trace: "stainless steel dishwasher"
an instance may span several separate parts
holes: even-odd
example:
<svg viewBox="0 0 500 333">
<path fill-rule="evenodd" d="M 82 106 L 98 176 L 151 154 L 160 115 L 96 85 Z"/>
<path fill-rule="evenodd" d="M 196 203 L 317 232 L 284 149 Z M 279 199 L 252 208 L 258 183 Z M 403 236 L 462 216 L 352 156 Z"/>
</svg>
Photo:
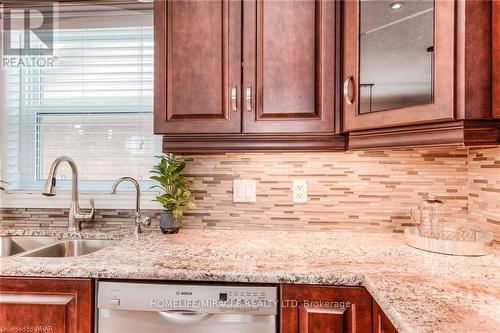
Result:
<svg viewBox="0 0 500 333">
<path fill-rule="evenodd" d="M 98 333 L 135 333 L 139 332 L 150 333 L 227 333 L 277 333 L 277 287 L 173 284 L 137 283 L 99 281 L 97 287 L 97 320 L 96 327 Z"/>
</svg>

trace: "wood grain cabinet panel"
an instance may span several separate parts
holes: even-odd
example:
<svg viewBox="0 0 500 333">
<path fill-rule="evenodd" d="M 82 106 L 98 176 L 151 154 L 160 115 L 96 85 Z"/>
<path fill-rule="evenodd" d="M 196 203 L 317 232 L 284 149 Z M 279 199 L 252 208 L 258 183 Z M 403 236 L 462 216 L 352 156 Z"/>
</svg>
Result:
<svg viewBox="0 0 500 333">
<path fill-rule="evenodd" d="M 0 277 L 0 330 L 7 332 L 41 332 L 64 333 L 93 333 L 93 289 L 91 280 L 83 279 L 48 279 L 26 278 L 8 278 Z"/>
<path fill-rule="evenodd" d="M 343 102 L 343 130 L 349 133 L 348 143 L 349 149 L 386 148 L 399 147 L 465 145 L 494 145 L 500 142 L 500 123 L 497 119 L 500 113 L 500 78 L 495 78 L 495 71 L 499 71 L 498 40 L 498 24 L 499 1 L 485 1 L 479 0 L 461 1 L 445 0 L 433 2 L 433 41 L 428 43 L 433 47 L 417 49 L 415 55 L 429 53 L 430 67 L 431 97 L 428 103 L 415 103 L 411 106 L 393 107 L 386 101 L 387 108 L 371 110 L 372 102 L 377 105 L 377 99 L 371 97 L 377 89 L 377 84 L 372 85 L 368 74 L 363 82 L 361 67 L 363 58 L 360 40 L 370 34 L 379 44 L 369 44 L 371 53 L 376 45 L 383 51 L 390 50 L 392 38 L 397 39 L 397 32 L 424 15 L 430 15 L 423 9 L 411 16 L 412 6 L 427 5 L 432 2 L 418 1 L 404 3 L 402 9 L 393 12 L 382 3 L 383 15 L 389 23 L 381 26 L 370 26 L 371 21 L 363 28 L 360 22 L 362 5 L 376 2 L 344 1 L 343 15 L 344 19 L 343 42 L 343 75 L 345 91 Z M 404 20 L 388 21 L 396 13 L 402 14 Z M 361 104 L 365 108 L 368 99 L 371 111 L 362 110 Z M 378 86 L 379 91 L 387 89 L 382 79 L 382 85 Z M 421 30 L 415 29 L 421 38 L 425 35 Z M 387 69 L 389 77 L 398 76 L 391 72 Z M 379 97 L 379 102 L 388 96 Z M 400 49 L 398 54 L 406 52 Z M 396 25 L 399 29 L 391 30 Z M 424 26 L 429 28 L 430 22 Z"/>
<path fill-rule="evenodd" d="M 324 132 L 334 132 L 335 86 L 336 1 L 291 1 L 258 1 L 252 0 L 244 2 L 244 42 L 243 47 L 244 67 L 243 88 L 244 96 L 243 133 Z"/>
<path fill-rule="evenodd" d="M 373 333 L 399 333 L 387 317 L 380 308 L 378 304 L 374 301 L 373 302 Z"/>
<path fill-rule="evenodd" d="M 344 150 L 347 139 L 349 149 L 463 145 L 496 145 L 500 139 L 500 91 L 499 56 L 498 1 L 413 1 L 404 4 L 399 16 L 382 1 L 276 0 L 155 0 L 155 134 L 164 134 L 163 151 L 201 153 L 211 152 L 291 150 L 295 151 Z M 404 34 L 418 37 L 422 44 L 413 53 L 424 67 L 412 68 L 407 72 L 391 70 L 392 44 L 385 43 L 402 31 L 402 22 L 416 22 L 424 18 L 427 33 L 407 27 L 400 40 L 407 40 Z M 378 106 L 372 110 L 372 94 L 368 100 L 366 90 L 370 83 L 386 76 L 390 78 L 388 84 L 399 101 L 389 98 L 383 94 Z M 378 15 L 368 15 L 373 22 L 371 29 L 360 27 L 360 7 L 379 2 L 384 20 L 378 20 Z M 361 53 L 363 35 L 387 33 L 387 38 L 372 44 L 386 50 L 384 54 Z M 360 71 L 365 59 L 376 59 L 367 66 L 379 71 Z M 405 68 L 411 67 L 412 61 L 400 56 L 397 63 Z M 359 85 L 362 73 L 371 73 L 373 77 L 368 77 Z M 398 50 L 404 53 L 408 48 L 399 45 Z M 376 63 L 385 60 L 383 70 Z M 384 87 L 385 81 L 381 80 L 377 87 Z"/>
<path fill-rule="evenodd" d="M 239 133 L 241 126 L 241 116 L 238 98 L 241 79 L 241 5 L 240 1 L 219 0 L 179 1 L 173 0 L 165 1 L 155 1 L 155 132 L 160 134 L 171 133 Z M 232 91 L 236 92 L 236 102 L 232 102 Z"/>
<path fill-rule="evenodd" d="M 492 2 L 492 11 L 493 25 L 492 27 L 493 45 L 492 53 L 493 57 L 493 109 L 494 117 L 500 118 L 500 1 L 496 0 Z"/>
<path fill-rule="evenodd" d="M 368 34 L 361 30 L 360 22 L 361 12 L 361 0 L 344 1 L 344 33 L 343 37 L 344 47 L 344 73 L 343 77 L 346 85 L 350 83 L 351 97 L 343 99 L 344 119 L 344 130 L 347 131 L 413 124 L 454 119 L 454 65 L 455 2 L 447 0 L 434 2 L 434 25 L 433 29 L 434 39 L 433 92 L 433 100 L 430 104 L 417 105 L 409 107 L 393 108 L 375 112 L 361 113 L 360 104 L 361 88 L 359 84 L 362 74 L 360 68 L 361 47 L 360 42 L 360 34 Z M 384 51 L 385 44 L 392 46 L 390 42 L 382 43 L 376 39 L 380 44 L 380 52 Z M 381 14 L 390 17 L 390 7 L 387 11 Z M 388 33 L 385 40 L 390 41 L 393 36 Z M 384 30 L 380 27 L 372 29 L 382 29 L 377 31 L 380 36 Z M 351 83 L 347 80 L 352 76 Z M 373 89 L 377 91 L 377 84 Z M 422 34 L 423 29 L 418 33 Z M 402 52 L 400 49 L 395 52 Z M 379 2 L 385 6 L 384 2 Z"/>
<path fill-rule="evenodd" d="M 337 87 L 340 76 L 340 1 L 320 0 L 200 0 L 155 0 L 155 134 L 164 134 L 163 151 L 198 153 L 240 151 L 336 151 L 345 149 L 345 137 L 340 134 L 340 104 Z"/>
<path fill-rule="evenodd" d="M 282 285 L 280 290 L 281 294 L 280 300 L 281 304 L 280 315 L 281 313 L 280 333 L 364 333 L 372 331 L 371 295 L 363 288 L 352 287 L 309 286 L 299 285 Z"/>
</svg>

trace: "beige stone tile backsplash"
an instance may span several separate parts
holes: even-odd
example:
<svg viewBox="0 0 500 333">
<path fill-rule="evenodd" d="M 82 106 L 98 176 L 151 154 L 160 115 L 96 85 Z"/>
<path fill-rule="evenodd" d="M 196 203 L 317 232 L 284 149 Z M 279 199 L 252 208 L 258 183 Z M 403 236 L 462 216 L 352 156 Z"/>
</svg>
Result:
<svg viewBox="0 0 500 333">
<path fill-rule="evenodd" d="M 417 150 L 374 151 L 339 153 L 294 153 L 238 154 L 191 156 L 186 173 L 192 178 L 195 199 L 198 209 L 194 212 L 186 213 L 185 223 L 193 227 L 291 229 L 317 229 L 400 230 L 410 222 L 409 209 L 414 208 L 427 193 L 434 193 L 445 199 L 448 215 L 464 215 L 467 211 L 467 153 L 465 149 L 421 149 Z M 232 179 L 255 179 L 257 183 L 257 202 L 253 204 L 243 203 L 232 203 Z M 292 179 L 304 179 L 308 180 L 309 200 L 308 204 L 292 204 Z"/>
<path fill-rule="evenodd" d="M 494 232 L 500 240 L 500 203 L 500 147 L 492 148 L 442 148 L 364 151 L 341 153 L 263 153 L 204 155 L 188 156 L 189 164 L 185 172 L 193 181 L 193 193 L 197 209 L 185 213 L 184 223 L 186 228 L 293 230 L 355 230 L 401 232 L 404 227 L 411 224 L 409 209 L 418 207 L 419 202 L 429 193 L 437 194 L 445 203 L 445 214 L 451 218 L 471 218 L 477 224 Z M 60 210 L 1 209 L 0 214 L 2 225 L 15 226 L 28 222 L 33 226 L 65 225 L 65 212 Z M 257 203 L 232 203 L 232 179 L 255 179 L 257 183 Z M 96 225 L 103 228 L 130 227 L 132 212 L 125 210 L 102 210 L 97 214 Z M 292 204 L 292 179 L 304 179 L 308 180 L 309 200 L 308 204 Z M 158 223 L 158 211 L 145 212 L 154 216 L 154 224 Z"/>
<path fill-rule="evenodd" d="M 500 243 L 500 146 L 491 148 L 470 148 L 468 156 L 468 194 L 469 200 L 468 205 L 468 209 L 472 220 L 479 225 L 492 232 L 495 236 L 496 241 Z"/>
</svg>

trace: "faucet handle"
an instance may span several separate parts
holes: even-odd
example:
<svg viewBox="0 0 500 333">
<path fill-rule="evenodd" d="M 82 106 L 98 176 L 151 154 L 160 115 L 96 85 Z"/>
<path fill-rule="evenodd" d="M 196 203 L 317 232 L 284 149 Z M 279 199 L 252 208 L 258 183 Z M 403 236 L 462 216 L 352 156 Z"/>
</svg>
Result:
<svg viewBox="0 0 500 333">
<path fill-rule="evenodd" d="M 87 222 L 92 221 L 94 220 L 95 212 L 95 203 L 93 199 L 88 200 L 90 201 L 91 208 L 90 212 L 86 211 L 82 211 L 78 205 L 79 204 L 75 204 L 76 209 L 73 216 L 74 220 L 78 222 L 78 223 L 83 222 Z M 75 203 L 72 203 L 72 208 L 74 204 Z"/>
<path fill-rule="evenodd" d="M 136 216 L 134 226 L 134 234 L 137 240 L 139 238 L 139 234 L 143 233 L 142 232 L 142 230 L 141 226 L 149 227 L 151 224 L 151 217 L 146 216 L 142 216 L 140 212 L 136 212 Z"/>
<path fill-rule="evenodd" d="M 91 210 L 89 213 L 85 213 L 84 216 L 85 221 L 92 221 L 94 219 L 95 213 L 95 203 L 93 198 L 89 199 Z"/>
<path fill-rule="evenodd" d="M 136 224 L 137 224 L 148 227 L 151 225 L 151 217 L 147 216 L 142 216 L 141 212 L 140 214 L 139 212 L 136 218 Z"/>
</svg>

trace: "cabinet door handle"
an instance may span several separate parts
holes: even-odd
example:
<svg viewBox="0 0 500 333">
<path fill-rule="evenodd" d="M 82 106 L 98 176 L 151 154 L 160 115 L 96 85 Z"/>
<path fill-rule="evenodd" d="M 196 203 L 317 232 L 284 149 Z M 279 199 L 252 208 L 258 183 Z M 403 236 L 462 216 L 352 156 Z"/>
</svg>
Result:
<svg viewBox="0 0 500 333">
<path fill-rule="evenodd" d="M 351 100 L 350 93 L 350 83 L 352 82 L 353 78 L 353 76 L 348 76 L 345 80 L 344 82 L 343 89 L 344 98 L 346 102 L 348 105 L 352 105 L 354 102 L 354 95 L 353 93 L 353 97 Z"/>
<path fill-rule="evenodd" d="M 247 87 L 246 89 L 245 96 L 246 107 L 246 111 L 251 112 L 252 110 L 252 89 L 251 87 Z"/>
<path fill-rule="evenodd" d="M 231 90 L 231 110 L 233 111 L 237 111 L 237 87 L 232 87 Z"/>
</svg>

